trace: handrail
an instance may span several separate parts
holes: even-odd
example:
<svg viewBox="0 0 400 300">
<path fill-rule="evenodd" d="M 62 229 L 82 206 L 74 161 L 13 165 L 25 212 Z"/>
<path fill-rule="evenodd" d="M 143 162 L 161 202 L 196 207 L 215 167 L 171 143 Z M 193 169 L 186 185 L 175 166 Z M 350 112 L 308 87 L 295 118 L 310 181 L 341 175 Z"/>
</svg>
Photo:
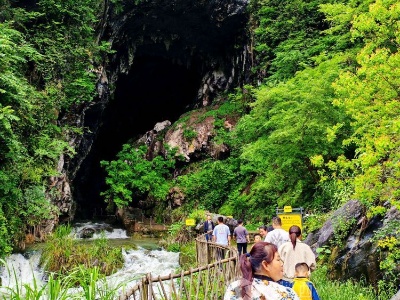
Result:
<svg viewBox="0 0 400 300">
<path fill-rule="evenodd" d="M 190 300 L 195 299 L 221 299 L 227 285 L 241 274 L 238 265 L 238 251 L 233 247 L 229 247 L 206 241 L 205 235 L 199 235 L 196 239 L 196 250 L 198 267 L 187 271 L 183 271 L 179 273 L 172 273 L 168 275 L 153 277 L 149 273 L 145 276 L 134 286 L 120 295 L 119 300 L 131 299 L 146 300 L 156 300 L 161 299 L 165 300 L 174 299 Z"/>
</svg>

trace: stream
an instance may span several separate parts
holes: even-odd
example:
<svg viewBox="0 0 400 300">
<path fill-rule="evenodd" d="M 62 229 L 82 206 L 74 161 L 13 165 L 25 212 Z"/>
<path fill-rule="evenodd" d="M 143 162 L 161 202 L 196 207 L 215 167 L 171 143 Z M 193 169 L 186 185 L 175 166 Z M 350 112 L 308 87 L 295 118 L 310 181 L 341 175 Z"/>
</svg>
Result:
<svg viewBox="0 0 400 300">
<path fill-rule="evenodd" d="M 136 245 L 136 250 L 126 250 L 122 247 L 122 252 L 124 259 L 124 265 L 120 270 L 113 274 L 106 277 L 106 284 L 112 288 L 116 287 L 120 290 L 124 289 L 128 289 L 136 284 L 137 279 L 148 273 L 152 273 L 152 276 L 165 275 L 169 274 L 179 267 L 179 253 L 165 251 L 157 246 L 157 239 L 153 238 L 139 238 L 129 237 L 124 229 L 116 228 L 107 228 L 104 232 L 105 236 L 111 244 L 119 247 Z M 41 252 L 39 244 L 39 249 L 36 248 L 30 249 L 23 253 L 16 253 L 9 256 L 5 259 L 5 267 L 0 268 L 0 277 L 1 281 L 0 292 L 0 297 L 8 293 L 10 289 L 14 290 L 20 288 L 24 285 L 32 286 L 36 285 L 41 286 L 46 283 L 47 276 L 43 269 L 39 266 Z M 74 226 L 72 234 L 78 239 L 83 228 L 87 229 L 94 228 L 96 232 L 89 240 L 95 239 L 103 235 L 97 231 L 101 231 L 103 226 L 108 226 L 102 223 L 79 223 Z"/>
</svg>

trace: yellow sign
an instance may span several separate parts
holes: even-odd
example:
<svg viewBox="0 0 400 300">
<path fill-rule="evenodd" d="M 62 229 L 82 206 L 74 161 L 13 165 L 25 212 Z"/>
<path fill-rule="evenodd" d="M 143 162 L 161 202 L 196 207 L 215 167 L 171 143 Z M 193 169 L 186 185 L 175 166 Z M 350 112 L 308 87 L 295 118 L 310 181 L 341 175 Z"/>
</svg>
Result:
<svg viewBox="0 0 400 300">
<path fill-rule="evenodd" d="M 186 225 L 189 226 L 194 226 L 196 222 L 195 223 L 195 219 L 186 219 L 185 222 Z"/>
<path fill-rule="evenodd" d="M 289 231 L 289 229 L 292 225 L 296 225 L 300 227 L 301 231 L 302 229 L 302 215 L 299 213 L 283 213 L 285 214 L 281 214 L 277 215 L 281 218 L 282 224 L 282 228 L 287 231 Z"/>
<path fill-rule="evenodd" d="M 284 212 L 287 213 L 291 213 L 292 211 L 292 207 L 290 206 L 284 206 Z"/>
</svg>

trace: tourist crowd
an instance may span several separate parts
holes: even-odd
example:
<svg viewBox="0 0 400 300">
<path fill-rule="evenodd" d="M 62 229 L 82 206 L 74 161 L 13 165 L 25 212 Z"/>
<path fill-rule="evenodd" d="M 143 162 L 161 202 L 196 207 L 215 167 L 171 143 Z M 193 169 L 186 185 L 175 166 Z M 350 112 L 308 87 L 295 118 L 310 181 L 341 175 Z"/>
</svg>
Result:
<svg viewBox="0 0 400 300">
<path fill-rule="evenodd" d="M 273 217 L 271 227 L 259 226 L 259 233 L 254 235 L 254 244 L 248 253 L 246 248 L 250 242 L 249 233 L 243 224 L 243 220 L 238 220 L 238 224 L 233 231 L 233 238 L 236 242 L 239 258 L 240 267 L 242 274 L 241 278 L 229 284 L 224 295 L 224 300 L 297 300 L 320 300 L 314 284 L 310 280 L 310 273 L 316 269 L 316 259 L 311 247 L 302 241 L 301 228 L 296 225 L 291 226 L 288 232 L 282 228 L 282 220 L 278 217 Z M 223 217 L 218 217 L 218 223 L 215 227 L 209 216 L 204 228 L 208 240 L 228 247 L 231 242 L 231 233 L 229 227 L 225 225 Z"/>
</svg>

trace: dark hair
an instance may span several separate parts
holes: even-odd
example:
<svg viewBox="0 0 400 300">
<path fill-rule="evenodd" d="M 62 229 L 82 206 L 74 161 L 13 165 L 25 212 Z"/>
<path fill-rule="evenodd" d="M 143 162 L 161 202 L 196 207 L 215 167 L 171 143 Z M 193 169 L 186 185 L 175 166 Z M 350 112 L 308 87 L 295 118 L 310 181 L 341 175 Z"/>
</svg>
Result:
<svg viewBox="0 0 400 300">
<path fill-rule="evenodd" d="M 223 217 L 221 216 L 218 217 L 218 222 L 222 223 L 223 221 Z"/>
<path fill-rule="evenodd" d="M 294 250 L 296 245 L 297 239 L 301 234 L 301 230 L 300 227 L 296 225 L 292 225 L 289 229 L 289 236 L 293 246 L 293 248 Z"/>
<path fill-rule="evenodd" d="M 303 262 L 301 263 L 297 263 L 295 266 L 295 271 L 298 272 L 308 272 L 310 269 L 307 263 Z"/>
<path fill-rule="evenodd" d="M 261 242 L 254 244 L 249 253 L 241 255 L 239 263 L 242 272 L 241 289 L 241 295 L 244 300 L 251 300 L 251 289 L 253 278 L 253 274 L 260 269 L 261 265 L 263 261 L 270 263 L 273 261 L 275 254 L 278 250 L 276 245 L 266 242 Z"/>
<path fill-rule="evenodd" d="M 266 231 L 267 231 L 267 226 L 263 225 L 262 225 L 257 229 L 262 229 Z"/>
<path fill-rule="evenodd" d="M 243 222 L 244 221 L 240 219 L 236 222 L 239 224 L 242 224 Z"/>
<path fill-rule="evenodd" d="M 280 226 L 282 225 L 282 222 L 280 217 L 273 217 L 272 221 L 272 225 L 273 224 Z"/>
</svg>

